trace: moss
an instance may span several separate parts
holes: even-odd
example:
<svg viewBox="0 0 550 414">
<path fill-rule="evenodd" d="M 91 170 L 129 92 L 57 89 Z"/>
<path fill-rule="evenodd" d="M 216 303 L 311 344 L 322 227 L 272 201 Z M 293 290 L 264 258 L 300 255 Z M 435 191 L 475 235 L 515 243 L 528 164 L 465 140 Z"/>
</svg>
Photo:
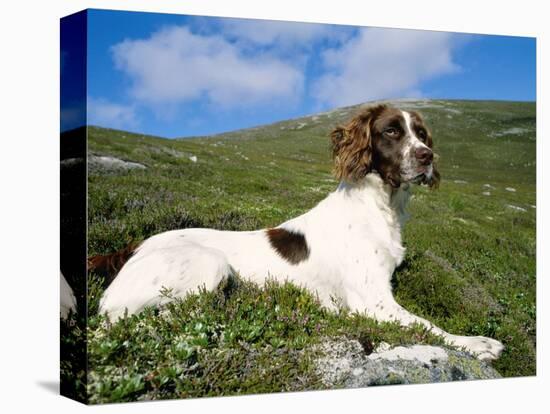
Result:
<svg viewBox="0 0 550 414">
<path fill-rule="evenodd" d="M 463 354 L 449 354 L 449 364 L 455 368 L 451 371 L 451 375 L 446 377 L 445 380 L 450 381 L 468 379 L 479 379 L 494 378 L 494 372 L 488 370 L 485 364 L 479 360 L 468 356 L 462 353 Z"/>
</svg>

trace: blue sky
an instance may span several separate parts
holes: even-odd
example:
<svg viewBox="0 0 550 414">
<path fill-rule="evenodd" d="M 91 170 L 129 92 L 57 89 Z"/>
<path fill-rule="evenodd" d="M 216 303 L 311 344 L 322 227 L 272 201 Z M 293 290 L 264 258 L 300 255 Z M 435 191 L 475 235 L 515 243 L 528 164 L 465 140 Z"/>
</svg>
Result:
<svg viewBox="0 0 550 414">
<path fill-rule="evenodd" d="M 166 137 L 205 135 L 268 123 L 371 100 L 398 98 L 433 98 L 522 100 L 533 101 L 536 97 L 536 47 L 534 38 L 461 34 L 453 33 L 238 19 L 231 19 L 145 13 L 91 10 L 88 14 L 88 123 Z M 69 66 L 70 56 L 63 65 Z"/>
</svg>

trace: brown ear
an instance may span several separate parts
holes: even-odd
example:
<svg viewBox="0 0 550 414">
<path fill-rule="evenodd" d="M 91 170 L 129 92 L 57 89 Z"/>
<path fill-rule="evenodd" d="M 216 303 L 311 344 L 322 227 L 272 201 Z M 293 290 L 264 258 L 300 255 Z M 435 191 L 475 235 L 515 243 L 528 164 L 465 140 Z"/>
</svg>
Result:
<svg viewBox="0 0 550 414">
<path fill-rule="evenodd" d="M 331 132 L 332 154 L 334 161 L 334 174 L 340 180 L 344 180 L 350 182 L 355 182 L 363 177 L 372 170 L 372 150 L 371 127 L 374 115 L 386 108 L 383 104 L 360 111 L 346 126 L 338 126 Z"/>
<path fill-rule="evenodd" d="M 436 166 L 435 161 L 432 165 L 433 170 L 432 171 L 432 175 L 430 181 L 428 182 L 428 186 L 432 189 L 437 189 L 441 180 L 441 176 Z"/>
</svg>

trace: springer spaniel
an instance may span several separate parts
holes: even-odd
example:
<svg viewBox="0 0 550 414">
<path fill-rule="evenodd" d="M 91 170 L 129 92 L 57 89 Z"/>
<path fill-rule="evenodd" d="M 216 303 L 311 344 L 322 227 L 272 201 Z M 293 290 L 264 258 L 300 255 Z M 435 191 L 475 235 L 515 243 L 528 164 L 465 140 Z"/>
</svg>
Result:
<svg viewBox="0 0 550 414">
<path fill-rule="evenodd" d="M 170 299 L 159 295 L 161 288 L 169 288 L 175 297 L 182 297 L 202 286 L 209 290 L 215 289 L 223 280 L 236 274 L 262 285 L 268 276 L 280 281 L 289 280 L 316 293 L 324 306 L 334 308 L 334 297 L 353 311 L 363 312 L 380 321 L 398 320 L 404 326 L 416 323 L 424 325 L 451 345 L 465 348 L 482 359 L 497 359 L 504 347 L 495 339 L 452 335 L 399 306 L 392 295 L 391 280 L 393 271 L 403 260 L 405 252 L 401 239 L 401 229 L 406 218 L 405 208 L 409 198 L 411 184 L 437 185 L 440 176 L 433 164 L 432 138 L 421 116 L 415 112 L 406 112 L 383 104 L 362 110 L 347 125 L 338 127 L 331 133 L 335 175 L 341 180 L 339 186 L 313 209 L 274 228 L 255 231 L 221 231 L 199 228 L 169 231 L 150 237 L 134 249 L 127 249 L 118 255 L 98 256 L 90 259 L 90 268 L 98 270 L 109 268 L 118 273 L 101 298 L 100 311 L 115 319 L 138 312 L 147 306 L 158 305 Z"/>
</svg>

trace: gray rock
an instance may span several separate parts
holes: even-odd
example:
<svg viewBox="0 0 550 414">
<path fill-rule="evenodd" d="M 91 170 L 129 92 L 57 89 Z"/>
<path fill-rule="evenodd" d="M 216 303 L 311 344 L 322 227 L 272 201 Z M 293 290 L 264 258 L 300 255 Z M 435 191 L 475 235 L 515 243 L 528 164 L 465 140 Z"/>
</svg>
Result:
<svg viewBox="0 0 550 414">
<path fill-rule="evenodd" d="M 81 165 L 84 161 L 84 158 L 80 157 L 81 158 L 70 158 L 62 160 L 61 161 L 61 167 L 64 168 L 68 168 Z"/>
<path fill-rule="evenodd" d="M 516 211 L 524 212 L 528 211 L 526 209 L 521 207 L 509 204 L 507 205 L 505 205 L 509 208 Z"/>
<path fill-rule="evenodd" d="M 146 166 L 140 163 L 122 160 L 115 157 L 109 156 L 104 156 L 88 155 L 88 166 L 89 170 L 93 172 L 97 171 L 106 170 L 114 171 L 119 170 L 146 169 Z"/>
<path fill-rule="evenodd" d="M 423 345 L 400 346 L 392 348 L 384 343 L 368 356 L 358 341 L 346 339 L 326 340 L 319 348 L 321 355 L 315 362 L 315 368 L 325 386 L 332 388 L 336 387 L 353 388 L 392 384 L 411 384 L 497 378 L 502 376 L 488 364 L 463 351 L 457 351 L 442 347 Z"/>
</svg>

